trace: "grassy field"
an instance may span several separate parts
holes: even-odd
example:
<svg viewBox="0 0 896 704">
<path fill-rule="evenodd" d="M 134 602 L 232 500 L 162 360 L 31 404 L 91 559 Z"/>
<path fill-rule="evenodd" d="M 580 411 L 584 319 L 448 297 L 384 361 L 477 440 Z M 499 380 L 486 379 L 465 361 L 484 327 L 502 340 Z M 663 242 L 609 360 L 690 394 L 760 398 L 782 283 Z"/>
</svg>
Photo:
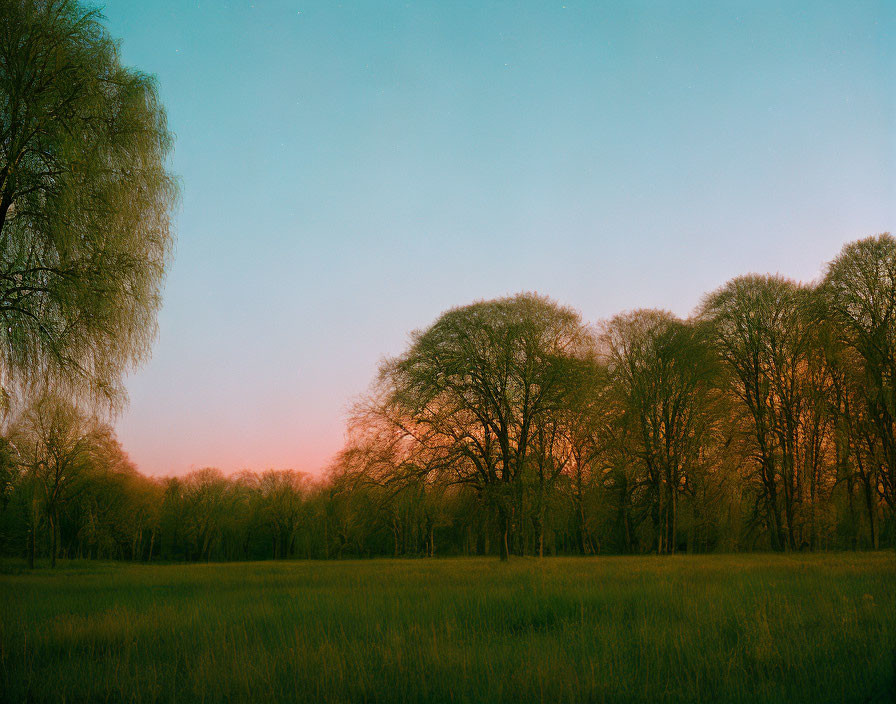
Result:
<svg viewBox="0 0 896 704">
<path fill-rule="evenodd" d="M 792 702 L 893 701 L 896 639 L 896 556 L 881 553 L 794 556 L 614 557 L 591 559 L 515 559 L 504 565 L 493 559 L 222 564 L 157 566 L 74 563 L 28 573 L 7 564 L 0 583 L 0 701 L 215 702 L 219 701 L 648 702 Z"/>
</svg>

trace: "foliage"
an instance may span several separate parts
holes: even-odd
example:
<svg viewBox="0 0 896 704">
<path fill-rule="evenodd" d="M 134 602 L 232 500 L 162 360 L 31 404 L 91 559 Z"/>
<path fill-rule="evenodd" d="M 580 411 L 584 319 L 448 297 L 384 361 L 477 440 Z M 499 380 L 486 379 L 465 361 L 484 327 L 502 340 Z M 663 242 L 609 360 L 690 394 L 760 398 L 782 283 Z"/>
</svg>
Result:
<svg viewBox="0 0 896 704">
<path fill-rule="evenodd" d="M 2 387 L 44 385 L 48 380 L 73 392 L 88 390 L 111 401 L 121 400 L 121 373 L 146 357 L 153 338 L 164 270 L 172 248 L 169 219 L 177 187 L 164 165 L 172 140 L 153 78 L 121 65 L 117 43 L 107 33 L 98 14 L 71 0 L 4 0 L 0 6 L 0 370 Z"/>
</svg>

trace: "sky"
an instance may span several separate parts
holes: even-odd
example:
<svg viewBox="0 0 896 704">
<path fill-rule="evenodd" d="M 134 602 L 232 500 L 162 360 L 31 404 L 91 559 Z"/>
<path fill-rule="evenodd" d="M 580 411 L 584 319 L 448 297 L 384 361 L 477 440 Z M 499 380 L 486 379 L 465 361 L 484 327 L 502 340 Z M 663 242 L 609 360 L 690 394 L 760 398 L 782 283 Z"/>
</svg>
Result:
<svg viewBox="0 0 896 704">
<path fill-rule="evenodd" d="M 369 388 L 381 359 L 403 352 L 413 329 L 426 328 L 447 308 L 523 291 L 544 293 L 595 321 L 639 307 L 659 307 L 687 317 L 705 294 L 744 272 L 776 272 L 809 282 L 848 240 L 895 229 L 896 189 L 896 2 L 834 2 L 359 2 L 110 0 L 102 7 L 111 34 L 121 39 L 122 62 L 156 76 L 176 143 L 170 164 L 181 184 L 176 253 L 167 277 L 153 359 L 126 379 L 131 404 L 116 421 L 120 440 L 142 472 L 169 476 L 212 465 L 223 470 L 288 468 L 321 474 L 342 445 L 347 412 L 353 400 Z"/>
</svg>

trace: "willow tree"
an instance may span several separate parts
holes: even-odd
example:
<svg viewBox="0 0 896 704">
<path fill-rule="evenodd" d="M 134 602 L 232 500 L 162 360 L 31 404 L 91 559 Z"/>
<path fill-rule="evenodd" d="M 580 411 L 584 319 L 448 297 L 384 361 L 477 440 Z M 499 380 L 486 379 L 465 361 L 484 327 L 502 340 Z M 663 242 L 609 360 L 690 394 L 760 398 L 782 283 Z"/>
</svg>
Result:
<svg viewBox="0 0 896 704">
<path fill-rule="evenodd" d="M 154 334 L 164 272 L 171 250 L 170 213 L 177 196 L 176 184 L 165 167 L 172 140 L 153 77 L 121 65 L 117 42 L 107 33 L 98 14 L 71 0 L 3 0 L 0 4 L 0 370 L 3 387 L 52 380 L 79 391 L 89 390 L 111 399 L 120 398 L 121 373 L 147 356 Z"/>
<path fill-rule="evenodd" d="M 538 427 L 563 408 L 576 384 L 581 357 L 590 347 L 590 339 L 576 312 L 532 293 L 477 303 L 447 311 L 429 329 L 414 334 L 411 346 L 404 355 L 385 363 L 380 373 L 392 417 L 434 456 L 451 482 L 472 486 L 498 519 L 500 556 L 507 559 L 514 526 L 521 522 L 520 479 L 531 468 Z"/>
</svg>

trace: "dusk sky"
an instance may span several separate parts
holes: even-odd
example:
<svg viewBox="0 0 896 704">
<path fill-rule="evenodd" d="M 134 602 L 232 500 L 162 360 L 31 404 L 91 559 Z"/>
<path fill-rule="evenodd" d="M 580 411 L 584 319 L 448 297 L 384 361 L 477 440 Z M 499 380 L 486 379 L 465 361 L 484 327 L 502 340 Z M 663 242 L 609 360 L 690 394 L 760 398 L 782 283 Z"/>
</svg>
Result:
<svg viewBox="0 0 896 704">
<path fill-rule="evenodd" d="M 182 182 L 175 257 L 168 276 L 153 359 L 127 380 L 131 403 L 117 422 L 121 442 L 142 471 L 160 476 L 212 465 L 223 470 L 289 468 L 319 473 L 342 444 L 347 408 L 370 384 L 382 357 L 402 352 L 413 329 L 427 326 L 449 307 L 521 291 L 537 291 L 578 309 L 589 322 L 637 307 L 661 307 L 686 317 L 705 294 L 742 272 L 776 272 L 811 281 L 847 241 L 895 228 L 896 203 L 896 2 L 718 3 L 622 2 L 318 2 L 115 0 L 104 4 L 109 30 L 122 40 L 123 62 L 157 75 L 176 143 L 171 166 Z"/>
</svg>

